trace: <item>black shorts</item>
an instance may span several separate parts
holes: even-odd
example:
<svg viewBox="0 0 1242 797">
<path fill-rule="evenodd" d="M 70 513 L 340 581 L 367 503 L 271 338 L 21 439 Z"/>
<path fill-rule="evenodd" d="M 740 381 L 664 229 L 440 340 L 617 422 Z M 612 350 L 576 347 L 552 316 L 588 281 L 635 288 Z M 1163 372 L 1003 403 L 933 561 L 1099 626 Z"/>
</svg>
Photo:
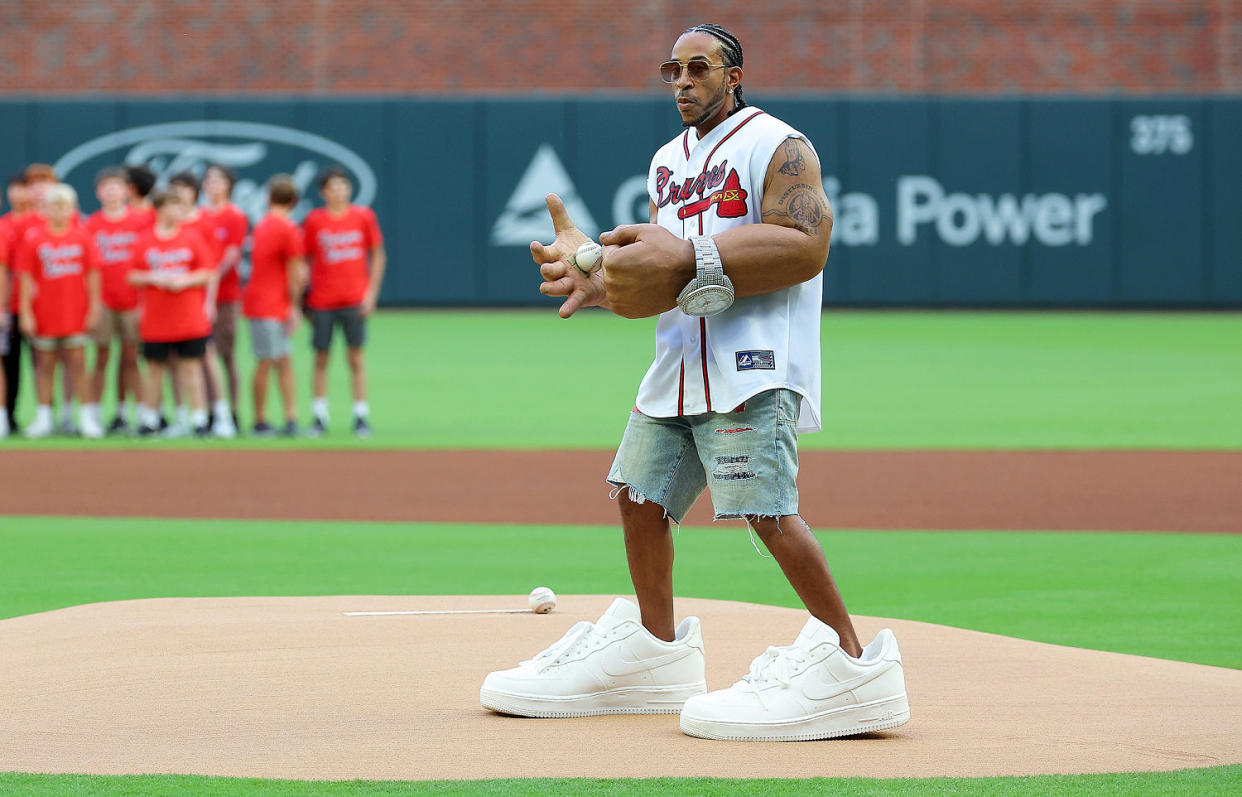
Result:
<svg viewBox="0 0 1242 797">
<path fill-rule="evenodd" d="M 365 344 L 366 334 L 365 317 L 362 315 L 360 305 L 328 310 L 313 310 L 310 317 L 312 329 L 312 346 L 317 351 L 329 351 L 334 328 L 339 325 L 342 329 L 348 348 L 360 348 Z"/>
<path fill-rule="evenodd" d="M 145 359 L 155 362 L 166 362 L 169 358 L 170 353 L 182 358 L 192 359 L 205 356 L 209 336 L 184 341 L 162 342 L 142 341 L 142 354 Z"/>
</svg>

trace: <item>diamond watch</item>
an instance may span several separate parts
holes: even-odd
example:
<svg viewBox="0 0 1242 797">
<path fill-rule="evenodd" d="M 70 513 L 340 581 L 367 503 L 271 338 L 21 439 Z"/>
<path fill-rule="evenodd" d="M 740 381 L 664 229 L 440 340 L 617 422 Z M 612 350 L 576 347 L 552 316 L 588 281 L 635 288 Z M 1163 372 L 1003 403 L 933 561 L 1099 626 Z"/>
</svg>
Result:
<svg viewBox="0 0 1242 797">
<path fill-rule="evenodd" d="M 728 276 L 724 274 L 717 246 L 710 236 L 692 236 L 688 238 L 694 247 L 697 275 L 682 289 L 677 298 L 677 305 L 686 315 L 708 317 L 713 316 L 729 308 L 735 300 L 734 287 Z"/>
</svg>

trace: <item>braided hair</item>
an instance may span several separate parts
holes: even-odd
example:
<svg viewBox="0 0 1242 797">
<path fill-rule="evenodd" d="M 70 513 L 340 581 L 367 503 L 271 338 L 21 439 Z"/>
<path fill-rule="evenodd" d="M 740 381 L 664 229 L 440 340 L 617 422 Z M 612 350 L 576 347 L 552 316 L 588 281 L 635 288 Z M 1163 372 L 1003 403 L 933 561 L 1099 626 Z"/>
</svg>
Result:
<svg viewBox="0 0 1242 797">
<path fill-rule="evenodd" d="M 724 63 L 730 67 L 743 67 L 743 52 L 739 39 L 722 26 L 712 23 L 705 23 L 693 26 L 683 31 L 682 35 L 701 32 L 713 36 L 720 43 L 722 59 Z M 732 114 L 744 107 L 748 104 L 743 96 L 743 89 L 739 84 L 733 92 L 735 100 Z"/>
</svg>

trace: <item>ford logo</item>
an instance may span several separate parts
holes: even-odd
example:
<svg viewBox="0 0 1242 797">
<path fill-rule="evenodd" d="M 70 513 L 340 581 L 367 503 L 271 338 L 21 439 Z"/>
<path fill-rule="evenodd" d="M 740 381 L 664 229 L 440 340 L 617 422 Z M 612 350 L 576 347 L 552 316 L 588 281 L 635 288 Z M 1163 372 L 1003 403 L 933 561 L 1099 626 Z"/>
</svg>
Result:
<svg viewBox="0 0 1242 797">
<path fill-rule="evenodd" d="M 294 213 L 298 219 L 314 205 L 309 198 L 317 194 L 316 175 L 328 164 L 339 164 L 351 172 L 355 185 L 354 203 L 369 206 L 376 196 L 376 176 L 365 160 L 350 149 L 334 141 L 303 131 L 274 125 L 241 121 L 201 120 L 146 125 L 107 134 L 72 148 L 53 165 L 58 175 L 68 183 L 75 170 L 85 170 L 78 183 L 91 180 L 97 171 L 109 165 L 146 165 L 156 174 L 159 186 L 165 184 L 169 176 L 187 170 L 201 177 L 210 162 L 230 166 L 238 175 L 232 199 L 254 223 L 261 219 L 267 207 L 266 180 L 275 173 L 291 173 L 303 199 Z"/>
</svg>

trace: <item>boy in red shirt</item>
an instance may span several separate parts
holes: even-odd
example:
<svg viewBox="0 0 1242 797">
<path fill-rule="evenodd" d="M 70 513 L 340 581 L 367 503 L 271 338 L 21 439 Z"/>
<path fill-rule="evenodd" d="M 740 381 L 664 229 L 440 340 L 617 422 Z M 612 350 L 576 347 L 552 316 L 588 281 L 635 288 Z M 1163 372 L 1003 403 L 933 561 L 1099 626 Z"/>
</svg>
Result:
<svg viewBox="0 0 1242 797">
<path fill-rule="evenodd" d="M 272 366 L 276 367 L 283 402 L 285 423 L 281 433 L 290 437 L 297 434 L 294 376 L 290 354 L 290 339 L 300 320 L 300 300 L 306 269 L 301 231 L 289 216 L 298 201 L 297 188 L 289 175 L 276 175 L 268 182 L 269 204 L 268 213 L 254 229 L 252 245 L 250 277 L 243 294 L 243 311 L 249 322 L 256 366 L 252 384 L 255 413 L 253 433 L 256 437 L 270 437 L 276 432 L 265 420 L 268 375 Z"/>
<path fill-rule="evenodd" d="M 45 437 L 53 431 L 52 408 L 55 368 L 59 358 L 71 375 L 71 383 L 80 386 L 85 384 L 85 345 L 88 340 L 87 331 L 96 323 L 100 302 L 100 285 L 97 254 L 90 235 L 72 223 L 77 207 L 76 193 L 70 186 L 58 184 L 47 190 L 44 203 L 45 223 L 28 229 L 18 251 L 16 265 L 22 279 L 20 325 L 36 353 L 35 366 L 37 405 L 35 417 L 24 433 L 31 438 Z M 89 438 L 102 437 L 103 431 L 95 419 L 82 411 L 79 418 L 82 435 Z"/>
<path fill-rule="evenodd" d="M 181 224 L 189 208 L 174 191 L 154 191 L 152 202 L 157 214 L 155 227 L 140 238 L 135 247 L 128 280 L 140 290 L 139 334 L 147 367 L 146 391 L 139 407 L 139 435 L 153 435 L 158 429 L 163 378 L 171 355 L 176 355 L 176 376 L 182 396 L 191 406 L 178 408 L 178 419 L 167 431 L 169 437 L 185 435 L 192 428 L 197 436 L 208 436 L 206 401 L 203 383 L 202 364 L 211 327 L 206 308 L 208 284 L 214 271 L 215 259 L 197 232 Z"/>
<path fill-rule="evenodd" d="M 155 225 L 155 211 L 148 198 L 156 183 L 156 178 L 153 172 L 147 167 L 143 165 L 132 165 L 124 167 L 128 182 L 127 204 L 134 214 L 148 229 Z"/>
<path fill-rule="evenodd" d="M 370 208 L 350 204 L 352 185 L 346 171 L 340 167 L 330 167 L 319 177 L 319 188 L 326 205 L 309 213 L 303 223 L 306 251 L 310 266 L 310 285 L 307 304 L 312 312 L 312 343 L 315 353 L 313 384 L 312 421 L 307 433 L 317 437 L 326 431 L 329 419 L 326 379 L 333 328 L 340 325 L 346 340 L 353 396 L 354 434 L 360 437 L 369 437 L 371 433 L 363 346 L 365 342 L 365 320 L 375 308 L 386 265 L 382 236 L 374 213 Z"/>
<path fill-rule="evenodd" d="M 223 254 L 218 269 L 219 281 L 216 298 L 216 315 L 212 337 L 227 379 L 229 400 L 235 411 L 238 405 L 238 378 L 234 358 L 238 305 L 241 294 L 239 267 L 243 248 L 249 228 L 249 220 L 240 208 L 230 202 L 236 178 L 232 170 L 223 165 L 211 164 L 205 169 L 202 186 L 208 204 L 200 210 L 214 225 L 214 234 Z"/>
<path fill-rule="evenodd" d="M 93 236 L 100 258 L 103 308 L 92 336 L 96 345 L 96 356 L 85 410 L 100 419 L 100 404 L 104 390 L 113 338 L 120 339 L 120 364 L 117 371 L 117 414 L 106 431 L 111 434 L 128 432 L 126 398 L 137 399 L 139 384 L 138 351 L 138 291 L 127 279 L 135 243 L 146 228 L 143 220 L 130 211 L 127 202 L 129 188 L 127 172 L 120 167 L 111 167 L 100 172 L 96 179 L 96 195 L 101 204 L 101 209 L 87 217 L 82 226 Z"/>
<path fill-rule="evenodd" d="M 224 247 L 216 235 L 216 223 L 197 205 L 201 185 L 192 172 L 181 172 L 169 178 L 169 190 L 176 191 L 188 209 L 181 226 L 197 231 L 202 239 L 211 260 L 211 278 L 206 288 L 207 311 L 210 319 L 214 325 L 216 309 L 216 296 L 219 288 L 220 266 L 224 253 Z M 237 432 L 229 402 L 222 394 L 222 379 L 219 366 L 217 349 L 209 331 L 205 354 L 201 360 L 204 371 L 203 376 L 207 399 L 211 407 L 211 433 L 217 437 L 228 439 L 235 437 Z"/>
</svg>

